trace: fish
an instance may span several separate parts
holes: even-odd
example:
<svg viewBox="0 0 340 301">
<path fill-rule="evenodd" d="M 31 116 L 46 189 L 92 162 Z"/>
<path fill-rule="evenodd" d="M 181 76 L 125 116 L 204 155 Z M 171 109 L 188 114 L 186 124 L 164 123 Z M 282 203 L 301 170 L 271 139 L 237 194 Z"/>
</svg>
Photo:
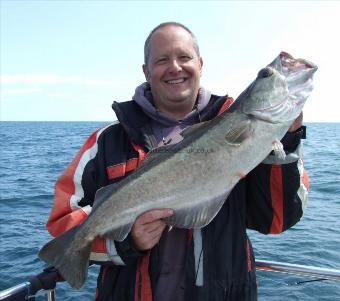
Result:
<svg viewBox="0 0 340 301">
<path fill-rule="evenodd" d="M 299 116 L 305 103 L 313 88 L 313 76 L 318 66 L 304 59 L 297 59 L 286 52 L 281 52 L 270 64 L 260 70 L 255 79 L 239 96 L 229 110 L 208 121 L 202 122 L 184 129 L 182 133 L 183 139 L 178 143 L 157 148 L 148 153 L 147 157 L 135 172 L 124 178 L 120 182 L 103 187 L 96 192 L 92 211 L 83 222 L 45 244 L 38 253 L 39 258 L 55 267 L 72 288 L 79 289 L 86 280 L 92 241 L 98 236 L 119 241 L 125 240 L 134 222 L 139 215 L 152 209 L 168 208 L 173 210 L 173 215 L 164 219 L 168 226 L 182 228 L 201 228 L 209 224 L 217 214 L 235 185 L 254 168 L 264 160 L 273 149 L 278 156 L 284 158 L 285 154 L 280 142 L 294 120 Z"/>
</svg>

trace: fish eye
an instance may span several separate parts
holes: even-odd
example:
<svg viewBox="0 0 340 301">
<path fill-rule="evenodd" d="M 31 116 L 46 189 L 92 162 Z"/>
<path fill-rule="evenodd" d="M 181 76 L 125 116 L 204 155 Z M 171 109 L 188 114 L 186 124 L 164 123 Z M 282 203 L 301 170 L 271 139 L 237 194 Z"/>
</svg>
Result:
<svg viewBox="0 0 340 301">
<path fill-rule="evenodd" d="M 258 72 L 258 76 L 256 77 L 261 78 L 265 78 L 270 77 L 273 73 L 273 69 L 269 67 L 267 67 L 262 69 Z"/>
</svg>

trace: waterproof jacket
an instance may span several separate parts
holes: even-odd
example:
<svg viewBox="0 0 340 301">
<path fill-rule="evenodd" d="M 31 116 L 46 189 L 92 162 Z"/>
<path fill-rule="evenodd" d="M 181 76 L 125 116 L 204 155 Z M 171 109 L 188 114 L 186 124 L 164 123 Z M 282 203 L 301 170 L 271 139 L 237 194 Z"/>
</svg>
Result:
<svg viewBox="0 0 340 301">
<path fill-rule="evenodd" d="M 299 144 L 304 131 L 300 130 L 287 134 L 282 140 L 287 155 L 285 160 L 280 160 L 271 155 L 236 185 L 219 212 L 212 222 L 201 230 L 187 231 L 184 284 L 180 289 L 184 290 L 185 300 L 221 301 L 226 300 L 257 300 L 254 258 L 252 248 L 246 233 L 246 229 L 253 229 L 265 234 L 272 233 L 280 233 L 291 227 L 301 218 L 308 193 L 308 178 L 302 163 Z M 48 229 L 52 235 L 57 236 L 83 221 L 91 211 L 95 193 L 101 187 L 119 181 L 134 171 L 141 163 L 147 153 L 155 147 L 152 131 L 150 127 L 150 119 L 134 101 L 112 104 L 119 122 L 107 126 L 98 130 L 90 136 L 64 173 L 56 182 L 54 205 L 47 224 Z M 159 252 L 157 244 L 151 251 L 139 252 L 135 248 L 130 235 L 122 242 L 113 242 L 97 236 L 92 247 L 91 262 L 102 264 L 97 285 L 96 300 L 109 301 L 162 301 L 153 299 L 152 293 L 160 276 Z M 201 121 L 209 120 L 226 110 L 234 110 L 238 105 L 229 97 L 220 97 L 212 95 L 208 104 L 200 114 Z"/>
</svg>

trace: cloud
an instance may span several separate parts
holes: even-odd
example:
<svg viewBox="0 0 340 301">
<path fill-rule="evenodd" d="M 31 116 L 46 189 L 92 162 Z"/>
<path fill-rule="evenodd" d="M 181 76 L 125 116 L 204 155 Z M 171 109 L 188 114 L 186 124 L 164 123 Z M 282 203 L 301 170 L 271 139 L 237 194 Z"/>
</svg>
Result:
<svg viewBox="0 0 340 301">
<path fill-rule="evenodd" d="M 14 75 L 4 75 L 0 76 L 0 83 L 7 85 L 32 85 L 36 86 L 47 85 L 70 84 L 75 85 L 98 86 L 109 86 L 116 85 L 118 81 L 110 80 L 106 80 L 88 79 L 77 76 L 66 76 L 54 74 L 18 74 Z"/>
<path fill-rule="evenodd" d="M 17 89 L 7 89 L 3 91 L 4 96 L 20 96 L 37 93 L 43 92 L 43 89 L 39 88 L 19 88 Z"/>
</svg>

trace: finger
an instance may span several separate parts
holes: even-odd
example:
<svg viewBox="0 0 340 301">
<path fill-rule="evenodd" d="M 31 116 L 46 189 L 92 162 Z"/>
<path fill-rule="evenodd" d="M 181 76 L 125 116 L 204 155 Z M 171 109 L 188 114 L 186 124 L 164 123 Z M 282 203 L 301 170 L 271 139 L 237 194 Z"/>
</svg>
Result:
<svg viewBox="0 0 340 301">
<path fill-rule="evenodd" d="M 157 236 L 152 239 L 149 240 L 144 242 L 139 246 L 139 250 L 144 251 L 142 250 L 147 250 L 152 248 L 160 241 L 161 235 L 159 236 Z"/>
<path fill-rule="evenodd" d="M 144 224 L 151 223 L 157 220 L 171 216 L 173 214 L 173 210 L 169 209 L 155 209 L 146 212 L 140 215 L 136 220 L 137 223 Z"/>
<path fill-rule="evenodd" d="M 166 227 L 167 226 L 164 222 L 160 221 L 156 223 L 158 224 L 151 223 L 153 224 L 146 224 L 148 225 L 152 225 L 150 226 L 145 227 L 145 232 L 146 232 L 151 235 L 152 235 L 156 233 L 162 233 Z"/>
<path fill-rule="evenodd" d="M 131 233 L 135 246 L 138 250 L 146 250 L 151 248 L 158 243 L 160 239 L 165 227 L 160 227 L 151 233 L 145 232 L 140 233 L 136 232 Z"/>
<path fill-rule="evenodd" d="M 166 225 L 163 221 L 159 220 L 158 220 L 151 223 L 143 224 L 135 223 L 132 228 L 131 233 L 133 236 L 134 237 L 141 240 L 144 238 L 148 239 L 149 236 L 154 234 L 155 233 L 162 233 L 162 232 L 166 226 Z"/>
<path fill-rule="evenodd" d="M 153 233 L 161 232 L 166 228 L 166 224 L 163 222 L 159 220 L 151 223 L 140 225 L 133 226 L 135 227 L 133 229 L 134 233 L 135 233 L 139 235 L 153 235 Z"/>
<path fill-rule="evenodd" d="M 151 246 L 152 244 L 151 248 L 152 247 L 158 243 L 159 243 L 160 239 L 161 239 L 162 233 L 158 234 L 160 235 L 155 235 L 150 241 Z"/>
<path fill-rule="evenodd" d="M 155 232 L 153 236 L 150 236 L 145 245 L 146 245 L 150 248 L 151 248 L 157 244 L 160 240 L 162 236 L 163 231 L 159 231 L 161 232 L 156 233 Z"/>
</svg>

